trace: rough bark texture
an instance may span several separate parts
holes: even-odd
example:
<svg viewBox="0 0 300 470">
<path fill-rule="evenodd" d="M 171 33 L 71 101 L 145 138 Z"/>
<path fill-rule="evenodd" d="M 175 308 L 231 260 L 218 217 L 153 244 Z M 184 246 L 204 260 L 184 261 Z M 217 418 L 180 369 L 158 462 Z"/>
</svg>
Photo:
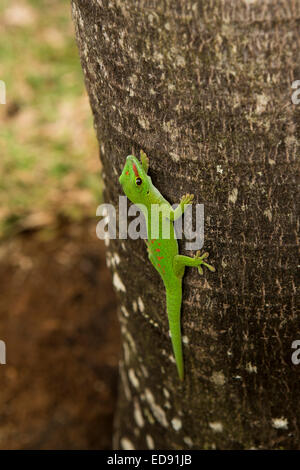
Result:
<svg viewBox="0 0 300 470">
<path fill-rule="evenodd" d="M 300 2 L 296 0 L 255 1 L 129 0 L 72 0 L 72 10 L 85 80 L 94 115 L 104 172 L 105 200 L 117 204 L 121 190 L 118 179 L 126 154 L 144 149 L 150 158 L 152 181 L 173 205 L 186 192 L 195 193 L 195 203 L 205 203 L 205 247 L 217 271 L 200 277 L 195 269 L 188 269 L 184 282 L 182 317 L 186 377 L 183 384 L 179 383 L 172 357 L 165 307 L 165 294 L 160 278 L 148 261 L 143 241 L 111 241 L 108 254 L 121 304 L 120 317 L 123 340 L 123 355 L 120 365 L 120 394 L 116 422 L 115 447 L 169 449 L 192 448 L 244 449 L 255 448 L 299 448 L 299 367 L 291 363 L 291 342 L 299 337 L 299 318 L 296 313 L 295 273 L 297 268 L 296 253 L 296 155 L 299 148 L 299 127 L 300 107 L 291 103 L 292 81 L 300 78 Z"/>
</svg>

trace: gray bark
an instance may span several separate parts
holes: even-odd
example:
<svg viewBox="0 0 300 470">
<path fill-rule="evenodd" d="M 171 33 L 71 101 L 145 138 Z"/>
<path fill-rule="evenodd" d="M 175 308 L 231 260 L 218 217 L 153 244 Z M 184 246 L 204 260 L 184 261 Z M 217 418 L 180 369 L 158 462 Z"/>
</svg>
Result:
<svg viewBox="0 0 300 470">
<path fill-rule="evenodd" d="M 126 155 L 144 150 L 150 158 L 152 181 L 168 201 L 176 204 L 184 193 L 195 193 L 195 203 L 205 204 L 205 250 L 210 251 L 210 261 L 216 268 L 216 273 L 206 272 L 201 279 L 196 269 L 188 269 L 184 279 L 182 317 L 183 335 L 189 340 L 184 345 L 186 379 L 180 384 L 173 361 L 165 308 L 165 294 L 161 280 L 148 260 L 143 240 L 111 241 L 108 250 L 115 281 L 121 280 L 125 290 L 119 290 L 121 327 L 123 339 L 123 355 L 120 362 L 120 392 L 116 421 L 115 448 L 200 449 L 299 448 L 299 367 L 291 362 L 291 343 L 299 337 L 299 318 L 296 313 L 296 179 L 300 107 L 291 103 L 292 82 L 300 77 L 299 36 L 300 0 L 220 1 L 141 0 L 72 0 L 72 11 L 85 81 L 93 112 L 100 149 L 105 187 L 105 200 L 116 205 L 122 192 L 118 180 Z M 185 253 L 184 244 L 180 243 L 181 253 Z"/>
</svg>

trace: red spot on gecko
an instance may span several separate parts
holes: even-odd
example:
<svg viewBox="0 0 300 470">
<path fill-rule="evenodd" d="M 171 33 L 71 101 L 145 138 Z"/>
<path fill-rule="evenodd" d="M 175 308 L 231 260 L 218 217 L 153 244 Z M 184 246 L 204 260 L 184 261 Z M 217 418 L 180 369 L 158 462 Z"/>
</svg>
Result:
<svg viewBox="0 0 300 470">
<path fill-rule="evenodd" d="M 160 268 L 161 268 L 161 266 L 158 262 L 157 266 Z"/>
<path fill-rule="evenodd" d="M 160 252 L 160 249 L 156 249 L 155 251 Z"/>
<path fill-rule="evenodd" d="M 129 175 L 129 171 L 126 171 L 126 175 Z"/>
<path fill-rule="evenodd" d="M 159 256 L 156 258 L 160 261 L 162 258 L 163 260 L 163 256 Z"/>
<path fill-rule="evenodd" d="M 132 165 L 132 167 L 136 177 L 139 177 L 139 174 L 136 166 L 134 162 Z"/>
<path fill-rule="evenodd" d="M 152 245 L 154 242 L 152 239 L 151 241 Z"/>
</svg>

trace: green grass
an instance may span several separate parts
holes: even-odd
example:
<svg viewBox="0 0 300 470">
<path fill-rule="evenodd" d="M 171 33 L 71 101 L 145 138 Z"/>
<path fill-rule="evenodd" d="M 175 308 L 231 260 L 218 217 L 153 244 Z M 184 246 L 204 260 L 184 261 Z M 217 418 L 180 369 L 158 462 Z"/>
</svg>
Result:
<svg viewBox="0 0 300 470">
<path fill-rule="evenodd" d="M 56 216 L 62 215 L 78 220 L 95 215 L 96 206 L 101 202 L 101 190 L 100 167 L 96 140 L 93 129 L 91 113 L 85 91 L 68 1 L 56 0 L 2 0 L 0 7 L 0 28 L 1 36 L 0 59 L 0 80 L 5 80 L 7 93 L 7 104 L 0 107 L 0 237 L 10 234 L 14 226 L 33 213 L 50 213 Z"/>
</svg>

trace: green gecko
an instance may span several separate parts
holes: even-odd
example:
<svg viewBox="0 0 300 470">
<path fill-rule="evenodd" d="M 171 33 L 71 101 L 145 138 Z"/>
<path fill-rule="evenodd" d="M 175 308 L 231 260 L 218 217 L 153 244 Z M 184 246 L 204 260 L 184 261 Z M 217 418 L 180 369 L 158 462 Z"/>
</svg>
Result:
<svg viewBox="0 0 300 470">
<path fill-rule="evenodd" d="M 161 277 L 165 286 L 167 313 L 173 350 L 180 380 L 184 379 L 184 367 L 182 349 L 180 316 L 182 299 L 182 280 L 186 266 L 197 267 L 200 274 L 203 274 L 202 265 L 207 267 L 210 271 L 214 272 L 215 268 L 204 261 L 210 255 L 206 252 L 202 256 L 198 250 L 193 258 L 179 254 L 177 241 L 174 230 L 173 222 L 179 218 L 184 212 L 186 205 L 191 203 L 194 197 L 192 194 L 187 194 L 182 197 L 179 205 L 174 211 L 170 204 L 152 183 L 151 178 L 147 175 L 149 167 L 149 159 L 142 150 L 140 162 L 134 155 L 127 156 L 126 163 L 119 180 L 128 199 L 142 210 L 146 220 L 147 234 L 148 238 L 146 242 L 149 259 Z M 163 234 L 166 227 L 169 231 L 167 239 Z"/>
</svg>

